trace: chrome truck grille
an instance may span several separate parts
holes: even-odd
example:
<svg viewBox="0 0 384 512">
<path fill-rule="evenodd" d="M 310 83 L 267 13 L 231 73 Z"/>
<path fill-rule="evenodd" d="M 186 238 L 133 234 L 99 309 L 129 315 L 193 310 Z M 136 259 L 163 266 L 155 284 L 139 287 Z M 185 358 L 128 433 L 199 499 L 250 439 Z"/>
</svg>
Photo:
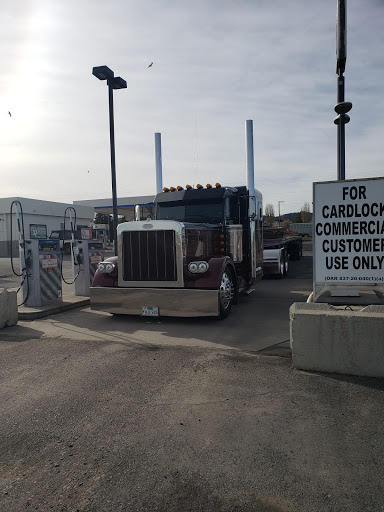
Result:
<svg viewBox="0 0 384 512">
<path fill-rule="evenodd" d="M 143 231 L 126 231 L 122 233 L 122 261 L 123 281 L 128 282 L 168 282 L 177 281 L 176 243 L 174 230 L 147 230 Z"/>
</svg>

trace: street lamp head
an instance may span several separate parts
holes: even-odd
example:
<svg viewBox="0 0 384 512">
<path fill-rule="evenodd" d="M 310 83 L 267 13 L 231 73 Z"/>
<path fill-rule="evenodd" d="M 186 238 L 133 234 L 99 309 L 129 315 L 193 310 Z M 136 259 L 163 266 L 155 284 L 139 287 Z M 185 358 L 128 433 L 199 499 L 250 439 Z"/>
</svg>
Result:
<svg viewBox="0 0 384 512">
<path fill-rule="evenodd" d="M 352 103 L 350 102 L 341 102 L 337 104 L 334 109 L 338 114 L 345 114 L 351 110 L 352 108 Z"/>
<path fill-rule="evenodd" d="M 120 77 L 115 77 L 112 81 L 112 85 L 113 89 L 120 89 L 127 88 L 127 82 L 123 79 Z"/>
<path fill-rule="evenodd" d="M 98 78 L 100 80 L 113 79 L 114 77 L 114 73 L 111 69 L 106 66 L 99 66 L 97 67 L 93 67 L 92 74 Z"/>
</svg>

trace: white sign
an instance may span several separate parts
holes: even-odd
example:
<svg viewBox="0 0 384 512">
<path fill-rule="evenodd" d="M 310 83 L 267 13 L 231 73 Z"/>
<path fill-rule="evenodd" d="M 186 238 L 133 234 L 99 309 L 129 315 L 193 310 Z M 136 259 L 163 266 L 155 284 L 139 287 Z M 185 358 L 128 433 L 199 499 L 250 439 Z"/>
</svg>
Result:
<svg viewBox="0 0 384 512">
<path fill-rule="evenodd" d="M 58 262 L 57 258 L 49 256 L 50 257 L 44 258 L 40 258 L 41 267 L 44 269 L 58 268 Z"/>
<path fill-rule="evenodd" d="M 84 239 L 92 239 L 92 228 L 81 228 L 81 238 Z"/>
<path fill-rule="evenodd" d="M 332 182 L 314 183 L 313 195 L 314 203 L 314 282 L 318 284 L 330 285 L 334 284 L 352 286 L 383 284 L 384 280 L 384 178 L 375 178 L 362 180 L 351 180 Z"/>
<path fill-rule="evenodd" d="M 104 260 L 103 259 L 102 255 L 95 253 L 90 255 L 90 264 L 95 265 L 99 265 L 97 264 Z"/>
</svg>

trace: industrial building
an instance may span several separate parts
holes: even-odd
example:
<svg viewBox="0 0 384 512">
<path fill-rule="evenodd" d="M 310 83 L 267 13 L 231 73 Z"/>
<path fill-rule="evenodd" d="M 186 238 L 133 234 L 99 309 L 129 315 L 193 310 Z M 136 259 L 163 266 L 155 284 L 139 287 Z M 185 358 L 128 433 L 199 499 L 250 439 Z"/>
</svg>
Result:
<svg viewBox="0 0 384 512">
<path fill-rule="evenodd" d="M 23 214 L 24 232 L 25 239 L 41 239 L 48 238 L 52 231 L 63 229 L 65 212 L 68 207 L 74 207 L 70 204 L 19 197 L 13 197 L 9 198 L 0 198 L 0 257 L 9 257 L 11 249 L 11 241 L 14 254 L 18 254 L 19 246 L 19 232 L 15 204 L 12 210 L 12 221 L 11 218 L 11 207 L 13 203 L 18 201 L 21 205 Z M 92 227 L 94 216 L 94 210 L 92 206 L 82 205 L 75 205 L 77 228 L 86 227 Z M 67 215 L 66 224 L 66 229 L 70 228 L 69 218 Z M 11 230 L 11 222 L 12 224 L 12 233 Z"/>
</svg>

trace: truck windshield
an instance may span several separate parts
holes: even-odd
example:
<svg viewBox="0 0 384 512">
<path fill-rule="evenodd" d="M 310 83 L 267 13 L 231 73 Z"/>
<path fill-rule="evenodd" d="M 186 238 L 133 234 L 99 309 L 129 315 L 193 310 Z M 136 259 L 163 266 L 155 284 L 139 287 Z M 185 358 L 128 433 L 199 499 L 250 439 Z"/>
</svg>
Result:
<svg viewBox="0 0 384 512">
<path fill-rule="evenodd" d="M 218 223 L 223 223 L 224 213 L 224 204 L 222 200 L 214 201 L 209 202 L 199 201 L 192 201 L 184 202 L 178 201 L 162 203 L 157 203 L 156 218 L 159 220 L 174 220 L 184 222 L 195 222 Z"/>
</svg>

